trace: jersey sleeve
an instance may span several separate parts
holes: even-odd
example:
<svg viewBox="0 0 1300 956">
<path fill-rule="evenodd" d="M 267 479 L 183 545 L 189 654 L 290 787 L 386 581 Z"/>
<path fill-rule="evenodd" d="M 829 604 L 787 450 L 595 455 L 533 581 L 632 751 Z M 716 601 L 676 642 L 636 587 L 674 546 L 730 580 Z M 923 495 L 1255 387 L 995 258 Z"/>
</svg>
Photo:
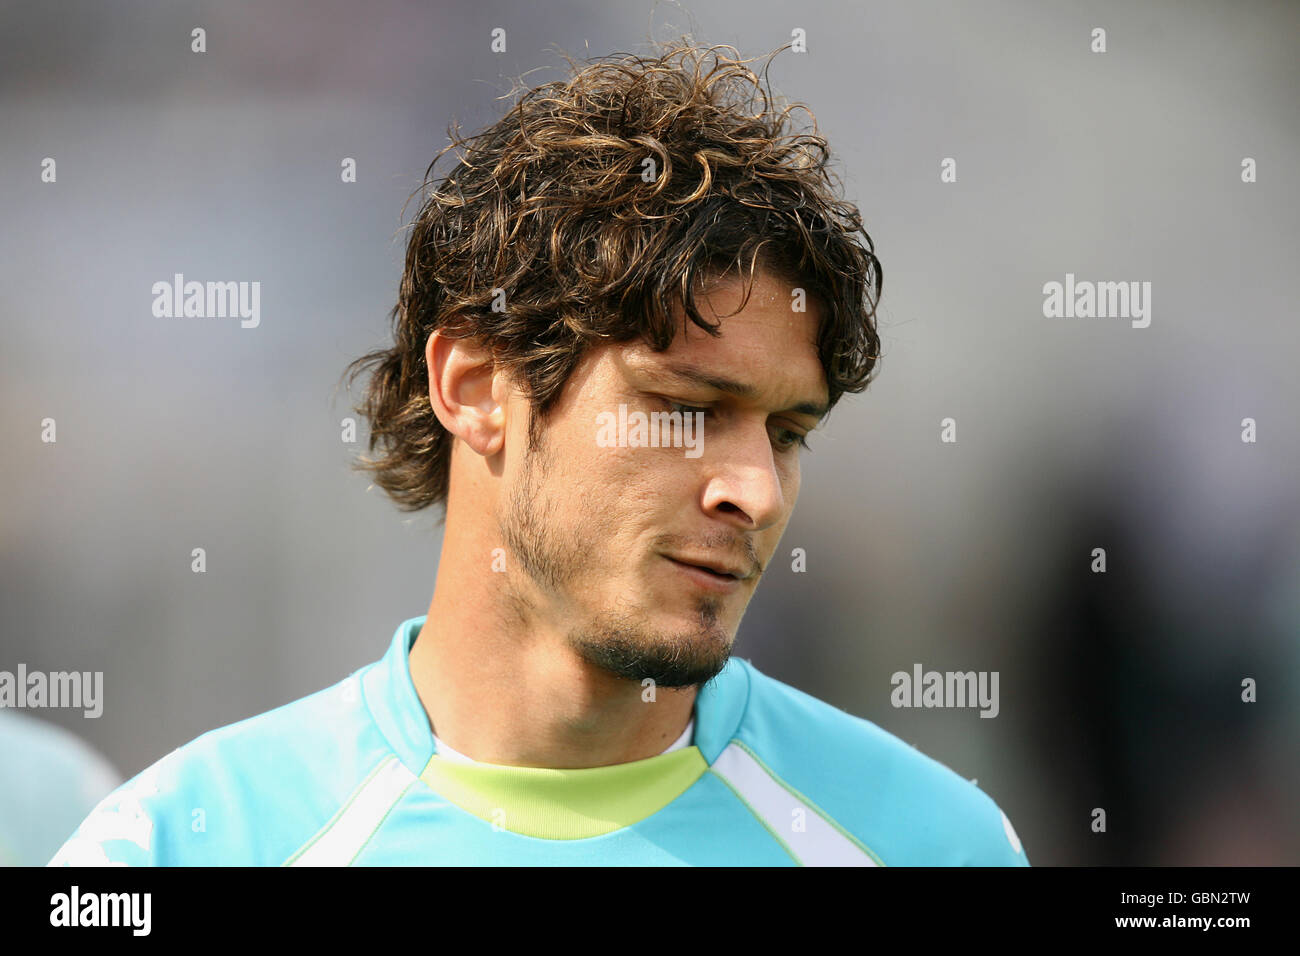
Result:
<svg viewBox="0 0 1300 956">
<path fill-rule="evenodd" d="M 175 823 L 176 812 L 168 806 L 163 796 L 175 782 L 176 750 L 120 786 L 99 802 L 49 861 L 48 866 L 138 866 L 165 865 L 166 861 L 160 850 L 162 832 L 167 825 Z"/>
</svg>

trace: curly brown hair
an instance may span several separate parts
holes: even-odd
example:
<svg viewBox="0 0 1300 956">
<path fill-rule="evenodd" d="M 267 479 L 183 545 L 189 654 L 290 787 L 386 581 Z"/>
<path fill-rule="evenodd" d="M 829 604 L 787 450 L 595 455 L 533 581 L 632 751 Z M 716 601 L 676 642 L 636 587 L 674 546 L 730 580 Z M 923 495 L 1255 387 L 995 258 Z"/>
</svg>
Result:
<svg viewBox="0 0 1300 956">
<path fill-rule="evenodd" d="M 872 379 L 880 351 L 874 316 L 882 285 L 881 268 L 856 206 L 835 197 L 827 141 L 817 134 L 816 117 L 800 103 L 776 111 L 773 98 L 732 46 L 697 47 L 684 38 L 645 57 L 623 53 L 593 59 L 568 79 L 527 90 L 504 117 L 474 137 L 462 138 L 456 123 L 448 131 L 450 142 L 430 163 L 421 190 L 432 188 L 411 228 L 397 306 L 391 312 L 394 346 L 369 353 L 348 365 L 349 384 L 369 367 L 375 368 L 358 412 L 370 421 L 369 451 L 353 467 L 369 472 L 403 512 L 446 502 L 453 439 L 431 410 L 424 348 L 432 331 L 482 344 L 530 397 L 529 444 L 586 350 L 598 343 L 642 340 L 656 351 L 666 350 L 677 334 L 671 304 L 680 302 L 690 320 L 713 336 L 720 334 L 695 308 L 696 283 L 738 270 L 745 279 L 745 302 L 756 266 L 803 289 L 823 306 L 817 344 L 833 407 L 844 392 L 862 392 Z M 432 171 L 444 153 L 464 149 L 452 173 L 435 180 Z M 788 131 L 789 115 L 797 108 L 810 113 L 812 133 Z"/>
</svg>

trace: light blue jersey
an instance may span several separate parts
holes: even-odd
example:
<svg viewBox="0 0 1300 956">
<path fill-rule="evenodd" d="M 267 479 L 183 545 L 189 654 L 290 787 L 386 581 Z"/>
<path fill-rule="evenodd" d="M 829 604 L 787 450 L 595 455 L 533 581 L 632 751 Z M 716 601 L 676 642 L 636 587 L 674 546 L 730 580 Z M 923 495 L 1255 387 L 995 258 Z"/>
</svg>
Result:
<svg viewBox="0 0 1300 956">
<path fill-rule="evenodd" d="M 744 866 L 1029 865 L 1011 822 L 980 788 L 875 725 L 766 676 L 736 657 L 696 695 L 694 744 L 639 761 L 589 769 L 524 768 L 451 760 L 435 753 L 435 738 L 410 676 L 408 654 L 426 618 L 419 616 L 400 625 L 385 656 L 332 687 L 254 718 L 205 734 L 149 767 L 105 798 L 57 853 L 50 865 L 740 865 Z"/>
</svg>

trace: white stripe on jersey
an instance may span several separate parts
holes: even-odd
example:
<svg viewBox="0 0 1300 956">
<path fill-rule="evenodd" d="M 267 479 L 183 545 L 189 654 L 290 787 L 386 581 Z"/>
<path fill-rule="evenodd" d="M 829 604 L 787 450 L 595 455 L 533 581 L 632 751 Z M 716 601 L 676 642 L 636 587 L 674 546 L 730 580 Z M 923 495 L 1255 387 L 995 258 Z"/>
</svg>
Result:
<svg viewBox="0 0 1300 956">
<path fill-rule="evenodd" d="M 388 813 L 417 778 L 394 756 L 390 756 L 353 795 L 339 816 L 287 865 L 294 866 L 349 866 Z"/>
<path fill-rule="evenodd" d="M 758 763 L 744 748 L 733 742 L 725 748 L 710 768 L 740 794 L 753 810 L 788 847 L 803 866 L 877 866 L 876 861 L 829 823 L 814 807 L 808 806 Z"/>
</svg>

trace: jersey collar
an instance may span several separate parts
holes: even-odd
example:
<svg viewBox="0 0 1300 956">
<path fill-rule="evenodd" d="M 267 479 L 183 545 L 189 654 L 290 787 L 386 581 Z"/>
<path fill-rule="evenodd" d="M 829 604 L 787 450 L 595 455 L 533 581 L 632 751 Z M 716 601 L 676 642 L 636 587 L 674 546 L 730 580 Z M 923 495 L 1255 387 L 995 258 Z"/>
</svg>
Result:
<svg viewBox="0 0 1300 956">
<path fill-rule="evenodd" d="M 407 768 L 447 800 L 484 819 L 504 810 L 504 828 L 529 835 L 560 838 L 591 836 L 636 822 L 670 802 L 704 773 L 734 737 L 744 715 L 750 688 L 749 663 L 735 657 L 696 694 L 694 745 L 627 764 L 572 770 L 457 763 L 436 757 L 432 730 L 411 678 L 408 655 L 427 618 L 422 615 L 400 623 L 383 658 L 366 668 L 361 678 L 364 699 L 389 746 Z"/>
</svg>

